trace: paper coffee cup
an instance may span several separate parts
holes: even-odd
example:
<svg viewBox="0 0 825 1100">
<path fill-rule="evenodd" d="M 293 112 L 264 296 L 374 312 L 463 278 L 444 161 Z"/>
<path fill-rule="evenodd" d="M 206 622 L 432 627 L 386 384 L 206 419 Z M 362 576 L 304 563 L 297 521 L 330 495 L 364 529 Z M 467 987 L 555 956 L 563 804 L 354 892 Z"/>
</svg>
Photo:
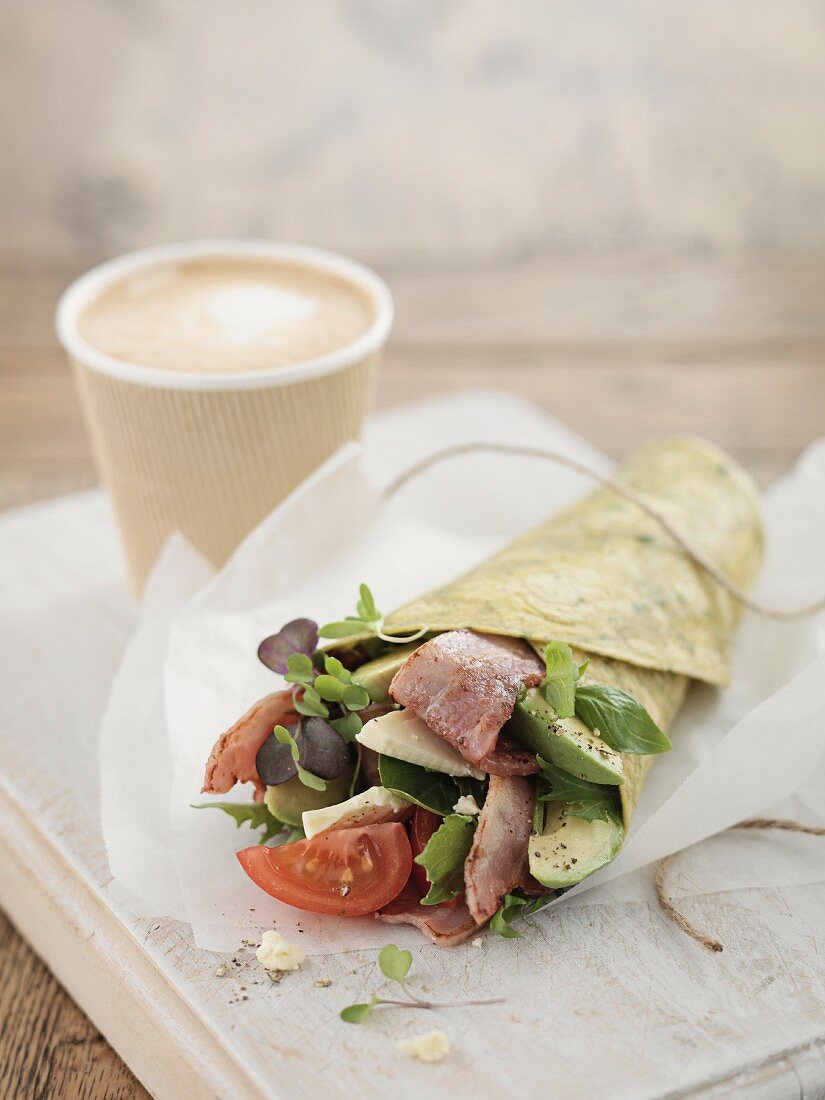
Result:
<svg viewBox="0 0 825 1100">
<path fill-rule="evenodd" d="M 146 249 L 95 267 L 70 286 L 61 298 L 56 315 L 56 331 L 71 361 L 99 474 L 112 499 L 133 581 L 138 594 L 168 535 L 178 530 L 216 566 L 222 565 L 245 535 L 343 442 L 359 438 L 372 401 L 376 375 L 393 316 L 392 298 L 384 282 L 366 267 L 338 255 L 309 247 L 267 242 L 205 241 Z M 313 359 L 266 369 L 220 373 L 180 372 L 121 361 L 96 349 L 79 335 L 76 324 L 84 308 L 113 283 L 157 265 L 211 258 L 268 260 L 297 264 L 334 275 L 364 291 L 374 305 L 374 322 L 354 343 Z"/>
</svg>

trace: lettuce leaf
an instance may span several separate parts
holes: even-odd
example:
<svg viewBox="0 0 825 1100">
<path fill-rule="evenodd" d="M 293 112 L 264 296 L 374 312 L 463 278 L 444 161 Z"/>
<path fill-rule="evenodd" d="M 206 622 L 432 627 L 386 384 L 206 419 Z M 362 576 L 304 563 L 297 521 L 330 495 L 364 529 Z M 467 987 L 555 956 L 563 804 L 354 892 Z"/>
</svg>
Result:
<svg viewBox="0 0 825 1100">
<path fill-rule="evenodd" d="M 449 814 L 430 838 L 423 851 L 415 858 L 415 862 L 424 867 L 430 886 L 428 893 L 420 902 L 424 905 L 436 905 L 454 898 L 464 889 L 464 864 L 471 847 L 477 820 L 469 815 Z"/>
<path fill-rule="evenodd" d="M 443 817 L 450 815 L 461 793 L 458 785 L 453 778 L 445 774 L 438 772 L 382 754 L 379 758 L 378 765 L 381 784 L 387 789 L 411 802 Z"/>
<path fill-rule="evenodd" d="M 264 843 L 280 834 L 287 828 L 286 824 L 273 815 L 264 803 L 253 803 L 243 804 L 228 802 L 209 802 L 204 804 L 192 805 L 191 808 L 200 809 L 216 808 L 223 811 L 234 819 L 238 828 L 245 823 L 249 825 L 252 830 L 263 829 L 263 834 L 258 838 L 258 843 Z"/>
<path fill-rule="evenodd" d="M 569 645 L 561 642 L 549 642 L 545 650 L 546 675 L 541 684 L 541 690 L 546 700 L 553 708 L 559 718 L 572 717 L 574 713 L 576 685 L 580 672 L 579 667 L 573 658 Z"/>
</svg>

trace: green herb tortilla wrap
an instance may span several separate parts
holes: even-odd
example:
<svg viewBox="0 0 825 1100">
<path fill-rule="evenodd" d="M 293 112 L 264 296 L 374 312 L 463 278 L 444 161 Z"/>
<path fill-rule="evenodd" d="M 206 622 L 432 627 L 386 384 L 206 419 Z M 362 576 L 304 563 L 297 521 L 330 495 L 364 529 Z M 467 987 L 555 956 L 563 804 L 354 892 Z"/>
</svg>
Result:
<svg viewBox="0 0 825 1100">
<path fill-rule="evenodd" d="M 708 571 L 710 567 L 739 591 L 750 587 L 762 559 L 763 539 L 758 492 L 748 476 L 723 451 L 701 440 L 675 437 L 641 446 L 616 476 L 631 495 L 602 487 L 517 539 L 469 573 L 383 617 L 368 586 L 362 583 L 355 615 L 320 626 L 310 619 L 293 620 L 260 644 L 257 657 L 293 686 L 259 700 L 216 744 L 207 764 L 204 791 L 222 793 L 238 781 L 253 781 L 264 808 L 222 807 L 275 833 L 280 823 L 299 831 L 281 847 L 254 846 L 238 854 L 245 871 L 263 890 L 300 908 L 343 916 L 370 913 L 389 923 L 413 923 L 438 945 L 461 944 L 485 924 L 502 936 L 517 935 L 510 925 L 613 860 L 624 843 L 654 756 L 671 748 L 667 733 L 693 679 L 720 686 L 729 680 L 731 637 L 741 606 Z"/>
<path fill-rule="evenodd" d="M 616 687 L 639 701 L 665 732 L 681 706 L 690 678 L 720 686 L 729 682 L 731 638 L 740 606 L 664 532 L 658 522 L 633 503 L 604 488 L 597 490 L 516 540 L 466 575 L 403 606 L 385 620 L 384 631 L 401 634 L 424 628 L 430 631 L 467 630 L 525 638 L 542 654 L 548 640 L 569 643 L 579 661 L 590 660 L 579 684 L 598 684 Z M 618 473 L 618 480 L 635 490 L 730 579 L 746 590 L 754 579 L 762 560 L 764 539 L 758 488 L 747 473 L 719 448 L 701 439 L 678 437 L 652 441 L 637 449 Z M 629 825 L 653 756 L 623 754 L 625 781 L 619 786 L 625 830 Z"/>
</svg>

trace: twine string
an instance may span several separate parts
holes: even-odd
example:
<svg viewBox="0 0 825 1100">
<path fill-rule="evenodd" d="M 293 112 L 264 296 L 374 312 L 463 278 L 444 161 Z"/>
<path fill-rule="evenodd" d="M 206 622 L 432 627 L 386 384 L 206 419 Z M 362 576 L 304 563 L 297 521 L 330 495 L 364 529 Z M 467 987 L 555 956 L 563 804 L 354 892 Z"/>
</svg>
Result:
<svg viewBox="0 0 825 1100">
<path fill-rule="evenodd" d="M 694 563 L 707 573 L 719 586 L 744 607 L 761 616 L 780 621 L 794 621 L 806 618 L 825 610 L 825 595 L 812 603 L 792 609 L 773 607 L 751 597 L 738 585 L 719 570 L 706 554 L 679 532 L 669 519 L 638 493 L 612 476 L 598 472 L 587 465 L 562 453 L 547 449 L 527 446 L 491 443 L 468 443 L 447 448 L 428 456 L 408 469 L 387 486 L 383 495 L 390 497 L 423 472 L 446 459 L 473 453 L 484 452 L 538 458 L 557 463 L 585 476 L 636 506 L 657 523 Z"/>
<path fill-rule="evenodd" d="M 664 912 L 678 928 L 706 949 L 717 953 L 723 951 L 723 943 L 704 933 L 693 925 L 676 906 L 668 890 L 667 877 L 670 866 L 678 853 L 673 853 L 659 861 L 655 876 L 655 887 L 658 900 Z M 732 829 L 772 829 L 818 836 L 825 836 L 825 827 L 807 825 L 793 820 L 766 818 L 756 818 L 743 821 L 733 826 Z"/>
</svg>

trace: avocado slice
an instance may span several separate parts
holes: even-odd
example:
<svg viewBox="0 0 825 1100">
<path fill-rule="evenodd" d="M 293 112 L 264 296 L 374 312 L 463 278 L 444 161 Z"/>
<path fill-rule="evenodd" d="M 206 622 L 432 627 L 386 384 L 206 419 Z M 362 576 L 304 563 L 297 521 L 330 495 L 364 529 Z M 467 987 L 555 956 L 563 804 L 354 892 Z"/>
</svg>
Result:
<svg viewBox="0 0 825 1100">
<path fill-rule="evenodd" d="M 529 840 L 529 872 L 543 885 L 552 889 L 568 889 L 613 860 L 621 847 L 624 839 L 624 826 L 616 815 L 609 814 L 608 821 L 596 820 L 589 822 L 581 818 L 568 815 L 568 805 L 560 802 L 549 802 L 547 808 L 543 832 Z"/>
<path fill-rule="evenodd" d="M 302 813 L 307 810 L 314 810 L 337 804 L 348 797 L 353 769 L 350 765 L 337 778 L 327 781 L 325 790 L 321 791 L 308 787 L 302 783 L 298 775 L 284 783 L 276 786 L 268 786 L 264 799 L 266 806 L 275 817 L 291 826 L 300 826 L 302 822 Z"/>
<path fill-rule="evenodd" d="M 352 673 L 351 678 L 353 683 L 367 689 L 372 702 L 381 703 L 389 701 L 389 686 L 395 674 L 419 645 L 409 645 L 401 647 L 394 647 L 387 653 L 363 665 Z"/>
<path fill-rule="evenodd" d="M 528 749 L 572 775 L 603 785 L 618 785 L 624 782 L 623 758 L 597 735 L 590 730 L 576 717 L 558 718 L 554 710 L 545 699 L 538 688 L 532 688 L 516 703 L 512 717 L 504 729 Z"/>
</svg>

